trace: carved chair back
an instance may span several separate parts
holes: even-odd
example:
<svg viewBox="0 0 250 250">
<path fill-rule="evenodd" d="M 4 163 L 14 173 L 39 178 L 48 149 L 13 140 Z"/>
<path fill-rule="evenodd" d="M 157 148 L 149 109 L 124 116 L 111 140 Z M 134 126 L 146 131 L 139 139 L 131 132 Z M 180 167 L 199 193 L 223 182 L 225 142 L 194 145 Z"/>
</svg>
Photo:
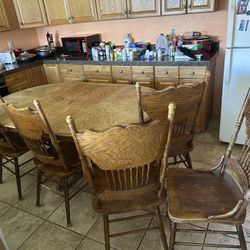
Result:
<svg viewBox="0 0 250 250">
<path fill-rule="evenodd" d="M 48 121 L 46 117 L 38 100 L 34 100 L 35 111 L 28 107 L 24 108 L 17 108 L 10 104 L 4 103 L 4 107 L 7 112 L 15 125 L 16 128 L 28 147 L 34 154 L 37 159 L 41 161 L 41 162 L 64 167 L 66 171 L 69 170 L 66 163 L 58 141 L 52 130 Z"/>
<path fill-rule="evenodd" d="M 158 119 L 162 120 L 166 119 L 167 109 L 170 102 L 174 102 L 176 104 L 176 108 L 174 124 L 173 131 L 173 137 L 179 137 L 185 135 L 194 133 L 195 124 L 197 116 L 203 97 L 206 85 L 204 81 L 201 83 L 193 83 L 189 85 L 180 85 L 176 87 L 170 87 L 163 90 L 155 90 L 151 89 L 143 92 L 142 91 L 138 82 L 136 85 L 138 101 L 139 119 L 142 124 L 145 120 L 143 112 L 144 110 L 151 119 Z"/>
<path fill-rule="evenodd" d="M 164 180 L 167 163 L 167 154 L 170 143 L 174 112 L 175 106 L 171 103 L 169 115 L 167 121 L 162 121 L 156 120 L 147 124 L 133 125 L 125 127 L 117 126 L 108 130 L 103 132 L 87 131 L 83 133 L 78 132 L 71 117 L 66 118 L 68 123 L 80 157 L 82 161 L 85 174 L 88 180 L 90 188 L 95 192 L 97 183 L 99 182 L 97 172 L 95 171 L 96 167 L 105 172 L 106 182 L 106 190 L 113 191 L 127 191 L 135 189 L 143 189 L 147 187 L 158 185 L 160 195 L 164 187 Z M 88 165 L 85 164 L 85 159 L 87 159 Z"/>
</svg>

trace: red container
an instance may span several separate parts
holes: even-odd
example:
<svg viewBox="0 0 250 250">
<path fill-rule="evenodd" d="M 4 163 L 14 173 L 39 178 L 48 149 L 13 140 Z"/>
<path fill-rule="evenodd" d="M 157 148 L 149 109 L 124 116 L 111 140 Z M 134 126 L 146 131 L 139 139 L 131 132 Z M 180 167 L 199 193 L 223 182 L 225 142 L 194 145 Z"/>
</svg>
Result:
<svg viewBox="0 0 250 250">
<path fill-rule="evenodd" d="M 22 53 L 22 49 L 20 48 L 15 48 L 14 51 L 15 56 L 17 57 Z"/>
</svg>

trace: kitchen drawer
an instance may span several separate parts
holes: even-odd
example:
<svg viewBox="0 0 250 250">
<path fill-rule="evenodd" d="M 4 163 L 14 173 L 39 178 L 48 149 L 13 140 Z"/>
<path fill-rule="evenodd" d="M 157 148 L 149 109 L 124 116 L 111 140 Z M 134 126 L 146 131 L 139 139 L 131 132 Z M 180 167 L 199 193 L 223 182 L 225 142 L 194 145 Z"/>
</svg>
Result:
<svg viewBox="0 0 250 250">
<path fill-rule="evenodd" d="M 155 69 L 155 77 L 162 78 L 178 78 L 179 76 L 179 67 L 177 66 L 156 66 Z"/>
<path fill-rule="evenodd" d="M 83 70 L 83 66 L 81 65 L 71 65 L 65 64 L 61 64 L 60 63 L 59 68 L 61 74 L 74 75 L 83 75 L 84 71 Z"/>
<path fill-rule="evenodd" d="M 101 76 L 111 76 L 111 66 L 103 65 L 84 65 L 84 69 L 85 75 L 98 76 L 98 75 Z"/>
<path fill-rule="evenodd" d="M 203 79 L 205 78 L 205 74 L 206 74 L 207 67 L 199 66 L 195 67 L 189 66 L 180 66 L 179 70 L 180 78 L 184 78 L 199 79 L 197 78 Z"/>
<path fill-rule="evenodd" d="M 112 75 L 116 77 L 126 78 L 130 78 L 132 76 L 131 71 L 131 67 L 129 66 L 112 66 Z"/>
<path fill-rule="evenodd" d="M 132 73 L 133 77 L 137 77 L 141 78 L 140 77 L 144 79 L 149 78 L 153 78 L 154 76 L 154 70 L 153 66 L 133 66 L 132 69 Z"/>
<path fill-rule="evenodd" d="M 28 78 L 28 75 L 26 71 L 22 71 L 22 72 L 15 73 L 7 76 L 5 77 L 5 81 L 6 81 L 10 84 L 15 84 L 16 81 L 21 81 Z"/>
</svg>

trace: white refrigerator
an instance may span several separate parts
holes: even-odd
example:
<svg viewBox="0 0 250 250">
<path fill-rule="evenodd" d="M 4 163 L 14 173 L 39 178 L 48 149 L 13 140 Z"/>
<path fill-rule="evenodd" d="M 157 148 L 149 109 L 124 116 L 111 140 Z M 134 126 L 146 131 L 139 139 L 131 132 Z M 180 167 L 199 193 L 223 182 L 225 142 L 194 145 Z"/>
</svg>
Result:
<svg viewBox="0 0 250 250">
<path fill-rule="evenodd" d="M 250 0 L 229 0 L 228 18 L 227 39 L 225 55 L 224 76 L 223 85 L 222 102 L 220 126 L 219 140 L 225 142 L 229 142 L 237 118 L 244 100 L 245 96 L 250 85 Z M 235 143 L 243 144 L 245 139 L 245 120 Z"/>
</svg>

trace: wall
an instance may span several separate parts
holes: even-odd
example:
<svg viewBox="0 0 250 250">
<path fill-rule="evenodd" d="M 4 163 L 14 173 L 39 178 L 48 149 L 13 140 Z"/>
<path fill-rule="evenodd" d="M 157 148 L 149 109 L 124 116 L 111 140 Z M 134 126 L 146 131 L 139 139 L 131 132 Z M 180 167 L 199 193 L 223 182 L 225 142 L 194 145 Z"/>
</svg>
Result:
<svg viewBox="0 0 250 250">
<path fill-rule="evenodd" d="M 13 41 L 13 46 L 16 48 L 28 49 L 33 48 L 39 46 L 39 43 L 36 31 L 35 29 L 27 29 L 23 30 L 20 30 L 4 32 L 0 33 L 0 51 L 3 50 L 8 50 L 7 40 L 8 41 L 10 40 Z"/>
<path fill-rule="evenodd" d="M 221 90 L 223 75 L 224 53 L 226 38 L 227 14 L 227 0 L 220 0 L 218 6 L 217 11 L 209 13 L 205 13 L 157 17 L 119 20 L 74 24 L 37 28 L 38 39 L 41 46 L 47 43 L 45 35 L 47 31 L 55 35 L 56 34 L 57 40 L 60 41 L 60 38 L 64 36 L 76 35 L 90 33 L 101 33 L 103 41 L 111 41 L 117 44 L 122 44 L 127 33 L 131 33 L 135 40 L 136 41 L 147 41 L 155 43 L 156 40 L 160 33 L 169 33 L 172 26 L 175 27 L 178 34 L 182 34 L 188 31 L 200 31 L 216 37 L 221 43 L 221 47 L 219 55 L 217 59 L 216 77 L 214 97 L 214 115 L 220 115 L 220 108 Z"/>
</svg>

